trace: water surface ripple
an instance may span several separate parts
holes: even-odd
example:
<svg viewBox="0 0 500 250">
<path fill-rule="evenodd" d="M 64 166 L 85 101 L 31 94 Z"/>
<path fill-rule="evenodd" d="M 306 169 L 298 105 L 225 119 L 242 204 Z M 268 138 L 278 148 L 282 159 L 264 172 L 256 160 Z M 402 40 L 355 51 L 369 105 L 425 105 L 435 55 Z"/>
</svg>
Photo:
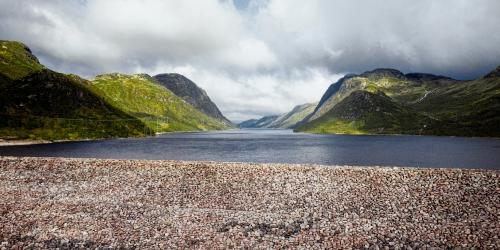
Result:
<svg viewBox="0 0 500 250">
<path fill-rule="evenodd" d="M 8 146 L 0 147 L 0 155 L 9 156 L 35 156 L 134 159 L 196 160 L 234 162 L 285 163 L 308 163 L 330 165 L 391 166 L 500 169 L 500 139 L 426 136 L 361 136 L 339 135 L 320 135 L 300 133 L 294 133 L 290 130 L 231 130 L 227 131 L 192 133 L 172 133 L 146 138 L 134 138 L 76 142 L 67 142 L 38 145 Z"/>
</svg>

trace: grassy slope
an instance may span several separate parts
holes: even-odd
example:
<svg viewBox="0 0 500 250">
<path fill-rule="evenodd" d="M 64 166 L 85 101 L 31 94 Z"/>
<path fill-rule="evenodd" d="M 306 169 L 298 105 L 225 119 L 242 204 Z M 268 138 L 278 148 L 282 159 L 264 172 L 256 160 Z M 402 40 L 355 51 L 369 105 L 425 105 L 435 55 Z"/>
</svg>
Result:
<svg viewBox="0 0 500 250">
<path fill-rule="evenodd" d="M 114 108 L 90 90 L 88 81 L 74 76 L 70 76 L 51 71 L 42 66 L 25 46 L 17 42 L 0 41 L 0 138 L 11 139 L 70 139 L 142 136 L 150 130 L 140 121 Z M 101 121 L 112 119 L 115 121 Z"/>
<path fill-rule="evenodd" d="M 135 117 L 139 118 L 157 132 L 178 131 L 192 131 L 205 130 L 224 129 L 228 127 L 221 122 L 202 113 L 164 87 L 159 84 L 151 77 L 147 75 L 137 75 L 110 74 L 98 76 L 92 83 L 92 89 L 106 98 L 109 103 Z"/>
<path fill-rule="evenodd" d="M 405 133 L 411 134 L 451 135 L 472 136 L 500 136 L 500 81 L 498 77 L 484 78 L 473 81 L 457 81 L 445 78 L 428 80 L 401 79 L 388 76 L 375 78 L 358 76 L 348 80 L 346 84 L 333 96 L 327 101 L 322 114 L 301 126 L 296 130 L 317 133 L 331 133 L 376 134 L 380 133 L 395 134 Z M 359 90 L 375 93 L 380 91 L 390 97 L 390 101 L 398 105 L 412 114 L 408 116 L 394 111 L 388 111 L 386 116 L 371 112 L 372 119 L 368 117 L 368 113 L 356 107 L 349 107 L 346 103 L 353 105 L 359 105 L 359 103 L 346 102 L 342 101 Z M 366 115 L 360 118 L 340 119 L 337 115 L 341 107 L 345 109 L 352 108 Z M 414 126 L 427 125 L 416 130 Z"/>
</svg>

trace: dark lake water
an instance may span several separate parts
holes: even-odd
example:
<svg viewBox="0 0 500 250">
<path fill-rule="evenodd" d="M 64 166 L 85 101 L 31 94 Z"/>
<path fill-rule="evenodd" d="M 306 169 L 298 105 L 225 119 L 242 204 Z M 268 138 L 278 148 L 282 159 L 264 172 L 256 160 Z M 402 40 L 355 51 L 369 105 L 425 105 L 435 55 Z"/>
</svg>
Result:
<svg viewBox="0 0 500 250">
<path fill-rule="evenodd" d="M 194 133 L 176 133 L 160 135 L 156 137 L 119 139 L 97 141 L 67 142 L 39 145 L 12 146 L 0 147 L 0 155 L 19 156 L 44 156 L 131 159 L 205 160 L 212 161 L 284 163 L 308 163 L 332 165 L 436 167 L 500 169 L 500 139 L 423 136 L 361 136 L 339 135 L 319 135 L 299 133 L 294 133 L 290 130 L 233 130 L 229 131 Z"/>
</svg>

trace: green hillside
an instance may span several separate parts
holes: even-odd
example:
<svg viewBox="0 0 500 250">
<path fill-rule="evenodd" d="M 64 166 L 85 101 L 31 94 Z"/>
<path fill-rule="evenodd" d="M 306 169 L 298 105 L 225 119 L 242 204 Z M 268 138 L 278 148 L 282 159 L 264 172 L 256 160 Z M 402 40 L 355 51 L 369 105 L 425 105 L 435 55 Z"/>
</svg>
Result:
<svg viewBox="0 0 500 250">
<path fill-rule="evenodd" d="M 146 75 L 130 75 L 114 74 L 98 76 L 92 83 L 75 75 L 66 75 L 52 71 L 43 66 L 25 45 L 18 42 L 0 41 L 0 139 L 42 139 L 46 140 L 100 138 L 140 136 L 150 135 L 155 132 L 211 130 L 228 128 L 227 124 L 205 115 L 161 85 L 154 79 Z"/>
<path fill-rule="evenodd" d="M 44 139 L 48 140 L 140 136 L 150 133 L 148 128 L 139 120 L 113 107 L 107 103 L 90 89 L 88 81 L 75 76 L 70 76 L 55 72 L 45 68 L 30 51 L 26 46 L 18 42 L 0 41 L 0 138 L 7 139 Z"/>
<path fill-rule="evenodd" d="M 131 115 L 140 119 L 156 132 L 213 130 L 229 128 L 226 124 L 202 113 L 166 88 L 162 86 L 153 78 L 145 74 L 135 75 L 116 74 L 110 74 L 97 76 L 92 82 L 91 87 L 94 91 L 102 96 L 111 104 L 115 107 Z"/>
<path fill-rule="evenodd" d="M 436 126 L 432 132 L 434 134 L 453 135 L 476 136 L 500 136 L 500 77 L 483 78 L 458 84 L 445 86 L 441 88 L 437 88 L 431 93 L 427 95 L 425 99 L 412 105 L 417 109 L 425 114 L 438 120 L 440 126 Z"/>
<path fill-rule="evenodd" d="M 478 136 L 500 136 L 500 78 L 493 72 L 486 77 L 471 81 L 459 81 L 447 77 L 416 73 L 405 75 L 396 70 L 388 69 L 380 69 L 357 75 L 350 75 L 341 79 L 330 87 L 321 100 L 314 113 L 295 130 L 317 133 L 417 134 L 440 135 Z M 375 94 L 377 101 L 369 105 L 365 102 L 361 102 L 359 91 Z M 382 107 L 394 106 L 387 110 Z M 374 110 L 370 105 L 379 108 Z M 350 116 L 340 115 L 350 113 Z"/>
</svg>

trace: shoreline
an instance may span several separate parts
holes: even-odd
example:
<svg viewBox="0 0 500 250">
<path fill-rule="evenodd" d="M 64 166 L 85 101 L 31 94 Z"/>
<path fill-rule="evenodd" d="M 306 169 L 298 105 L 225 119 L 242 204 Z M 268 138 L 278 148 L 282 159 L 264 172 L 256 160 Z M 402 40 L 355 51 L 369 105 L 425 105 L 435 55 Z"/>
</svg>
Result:
<svg viewBox="0 0 500 250">
<path fill-rule="evenodd" d="M 500 140 L 500 137 L 465 136 L 441 135 L 423 135 L 401 134 L 348 134 L 340 133 L 336 134 L 326 133 L 319 133 L 300 131 L 295 131 L 292 129 L 284 129 L 262 128 L 242 128 L 240 129 L 217 130 L 199 131 L 179 131 L 161 132 L 157 132 L 154 136 L 134 137 L 125 137 L 107 138 L 85 139 L 81 139 L 71 140 L 67 139 L 57 140 L 33 140 L 25 139 L 21 140 L 13 139 L 15 140 L 1 139 L 0 137 L 0 147 L 5 146 L 37 145 L 40 144 L 48 144 L 64 142 L 74 142 L 97 141 L 119 139 L 141 138 L 145 139 L 146 138 L 154 137 L 159 135 L 172 134 L 198 133 L 217 132 L 225 131 L 250 130 L 282 130 L 291 130 L 293 134 L 306 134 L 311 135 L 330 136 L 328 135 L 337 136 L 370 136 L 368 137 L 385 136 L 393 137 L 400 136 L 406 136 L 411 137 L 415 136 L 422 137 L 453 138 L 478 139 L 487 139 Z"/>
<path fill-rule="evenodd" d="M 198 248 L 368 248 L 375 249 L 387 247 L 391 249 L 408 247 L 417 248 L 496 248 L 500 247 L 499 230 L 500 171 L 471 169 L 427 169 L 392 167 L 366 167 L 289 164 L 223 163 L 213 162 L 138 160 L 111 160 L 63 158 L 0 157 L 0 202 L 0 244 L 7 248 L 32 246 L 36 248 L 67 247 Z"/>
<path fill-rule="evenodd" d="M 47 140 L 8 140 L 0 139 L 0 147 L 3 146 L 10 146 L 25 145 L 29 145 L 46 144 L 53 143 L 53 141 Z"/>
<path fill-rule="evenodd" d="M 72 140 L 68 139 L 54 140 L 45 140 L 39 139 L 41 140 L 19 139 L 21 140 L 15 139 L 11 140 L 7 139 L 0 139 L 0 147 L 5 146 L 29 145 L 48 144 L 64 142 L 79 142 L 94 141 L 98 141 L 118 139 L 144 138 L 149 138 L 164 134 L 183 133 L 196 133 L 216 131 L 221 131 L 219 130 L 209 130 L 207 131 L 178 131 L 162 132 L 158 132 L 153 136 L 149 135 L 142 137 L 124 137 L 102 138 L 93 138 L 95 139 L 90 138 L 86 139 L 86 138 Z"/>
<path fill-rule="evenodd" d="M 78 142 L 95 141 L 99 141 L 113 139 L 121 139 L 119 138 L 102 138 L 98 139 L 87 139 L 67 140 L 16 140 L 10 140 L 0 139 L 0 147 L 5 146 L 17 146 L 30 145 L 49 144 L 67 142 Z M 127 137 L 130 138 L 135 138 L 133 137 Z"/>
</svg>

